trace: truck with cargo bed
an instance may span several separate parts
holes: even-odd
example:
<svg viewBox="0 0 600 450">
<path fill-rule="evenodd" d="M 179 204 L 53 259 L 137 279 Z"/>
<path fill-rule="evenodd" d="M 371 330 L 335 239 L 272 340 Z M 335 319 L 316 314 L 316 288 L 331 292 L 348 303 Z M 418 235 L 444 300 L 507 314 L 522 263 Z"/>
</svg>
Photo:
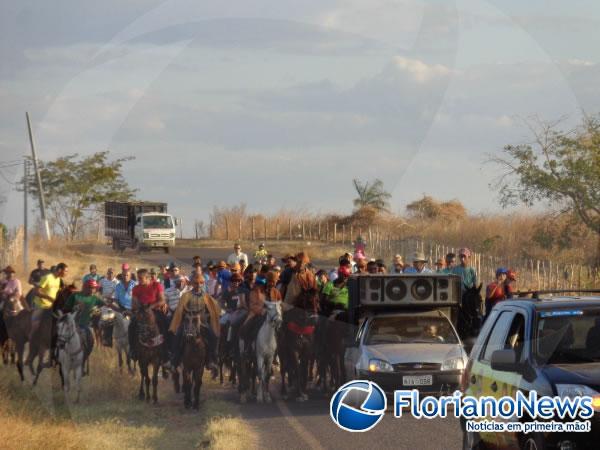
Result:
<svg viewBox="0 0 600 450">
<path fill-rule="evenodd" d="M 169 253 L 170 249 L 175 246 L 177 220 L 167 213 L 167 204 L 159 202 L 125 201 L 106 201 L 105 206 L 105 236 L 111 238 L 113 250 L 122 251 L 128 248 L 138 249 L 138 251 L 154 249 L 163 249 L 164 253 Z"/>
</svg>

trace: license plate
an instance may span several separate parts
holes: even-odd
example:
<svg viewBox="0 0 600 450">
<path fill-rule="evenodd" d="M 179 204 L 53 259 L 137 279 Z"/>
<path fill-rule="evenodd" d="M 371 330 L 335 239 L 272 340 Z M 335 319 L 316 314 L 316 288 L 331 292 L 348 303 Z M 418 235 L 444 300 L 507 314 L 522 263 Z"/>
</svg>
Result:
<svg viewBox="0 0 600 450">
<path fill-rule="evenodd" d="M 432 385 L 433 383 L 432 375 L 425 375 L 421 376 L 403 376 L 402 382 L 404 386 L 423 386 Z"/>
</svg>

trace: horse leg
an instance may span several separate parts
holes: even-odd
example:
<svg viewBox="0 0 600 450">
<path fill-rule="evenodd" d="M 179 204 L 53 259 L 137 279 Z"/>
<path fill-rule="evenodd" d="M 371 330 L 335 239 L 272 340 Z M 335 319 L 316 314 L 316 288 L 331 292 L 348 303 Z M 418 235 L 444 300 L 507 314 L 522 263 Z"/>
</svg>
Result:
<svg viewBox="0 0 600 450">
<path fill-rule="evenodd" d="M 156 364 L 153 365 L 153 369 L 152 384 L 153 391 L 152 395 L 153 403 L 156 404 L 158 403 L 157 392 L 158 379 L 158 375 L 160 363 L 159 361 L 156 361 Z"/>
<path fill-rule="evenodd" d="M 36 386 L 40 375 L 42 371 L 43 367 L 43 354 L 39 354 L 41 355 L 38 355 L 38 361 L 36 370 L 34 375 L 35 375 L 33 382 L 33 386 Z"/>
<path fill-rule="evenodd" d="M 123 363 L 122 352 L 120 347 L 119 346 L 117 350 L 118 358 L 118 364 L 119 372 L 122 373 L 123 369 Z"/>
<path fill-rule="evenodd" d="M 81 389 L 81 381 L 83 374 L 83 365 L 79 365 L 75 370 L 75 376 L 76 394 L 76 398 L 75 403 L 79 403 L 80 399 Z"/>
<path fill-rule="evenodd" d="M 18 340 L 16 343 L 17 360 L 16 364 L 20 379 L 22 383 L 24 380 L 23 366 L 24 352 L 24 341 Z"/>
<path fill-rule="evenodd" d="M 256 362 L 257 366 L 256 371 L 258 378 L 258 383 L 256 395 L 256 399 L 257 403 L 264 403 L 264 379 L 265 375 L 264 362 L 264 358 L 261 358 L 262 355 L 257 355 Z M 257 377 L 252 377 L 255 378 Z"/>
<path fill-rule="evenodd" d="M 191 386 L 190 373 L 190 369 L 184 366 L 182 370 L 182 375 L 184 398 L 184 406 L 187 410 L 192 406 L 191 397 Z"/>
<path fill-rule="evenodd" d="M 193 409 L 199 410 L 200 398 L 200 392 L 202 381 L 202 377 L 201 373 L 203 369 L 201 366 L 200 368 L 196 368 L 193 372 L 194 392 L 194 398 Z"/>
<path fill-rule="evenodd" d="M 145 398 L 144 384 L 147 376 L 147 368 L 144 364 L 140 363 L 140 383 L 139 394 L 138 396 L 140 400 L 144 400 Z"/>
<path fill-rule="evenodd" d="M 174 386 L 174 390 L 177 395 L 181 392 L 181 387 L 179 373 L 177 366 L 172 369 L 172 378 Z"/>
</svg>

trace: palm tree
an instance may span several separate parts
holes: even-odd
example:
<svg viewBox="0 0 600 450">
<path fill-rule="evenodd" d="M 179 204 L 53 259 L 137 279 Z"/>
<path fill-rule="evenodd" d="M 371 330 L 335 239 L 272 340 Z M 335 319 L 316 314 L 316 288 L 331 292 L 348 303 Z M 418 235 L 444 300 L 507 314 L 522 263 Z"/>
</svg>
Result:
<svg viewBox="0 0 600 450">
<path fill-rule="evenodd" d="M 385 190 L 383 183 L 380 179 L 376 179 L 371 183 L 368 182 L 362 183 L 357 179 L 353 179 L 353 184 L 358 196 L 353 201 L 354 206 L 358 209 L 366 207 L 370 207 L 374 209 L 378 212 L 385 212 L 389 211 L 389 199 L 391 198 L 391 194 Z"/>
</svg>

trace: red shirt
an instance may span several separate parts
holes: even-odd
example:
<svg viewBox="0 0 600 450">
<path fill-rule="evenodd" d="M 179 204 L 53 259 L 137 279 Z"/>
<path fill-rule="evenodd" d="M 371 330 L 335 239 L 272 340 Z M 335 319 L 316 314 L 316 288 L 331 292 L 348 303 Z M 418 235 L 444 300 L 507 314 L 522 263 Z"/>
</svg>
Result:
<svg viewBox="0 0 600 450">
<path fill-rule="evenodd" d="M 147 285 L 138 285 L 134 287 L 132 292 L 132 296 L 138 300 L 140 304 L 147 305 L 151 305 L 159 301 L 159 293 L 163 293 L 164 289 L 161 283 L 154 281 L 156 282 L 151 282 Z"/>
<path fill-rule="evenodd" d="M 492 282 L 487 286 L 486 293 L 486 299 L 491 301 L 492 305 L 495 305 L 497 302 L 506 298 L 503 285 L 496 282 Z"/>
</svg>

